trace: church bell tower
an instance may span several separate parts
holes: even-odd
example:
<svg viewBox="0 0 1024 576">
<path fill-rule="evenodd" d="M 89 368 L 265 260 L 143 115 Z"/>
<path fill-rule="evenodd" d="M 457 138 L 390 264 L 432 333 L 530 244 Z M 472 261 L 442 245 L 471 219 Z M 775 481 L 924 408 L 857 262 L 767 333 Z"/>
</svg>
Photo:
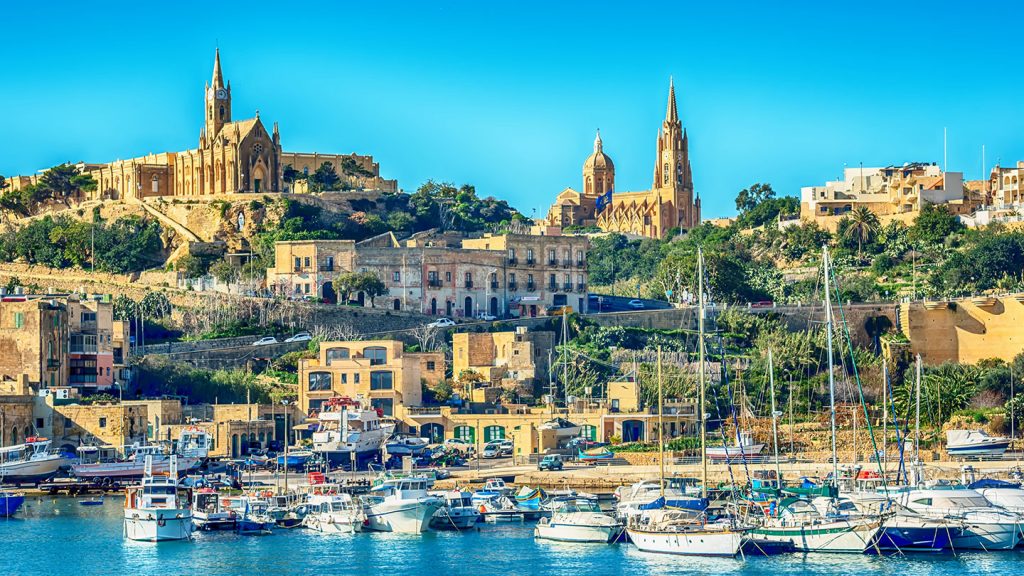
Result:
<svg viewBox="0 0 1024 576">
<path fill-rule="evenodd" d="M 222 72 L 218 47 L 216 51 L 212 79 L 211 83 L 206 85 L 205 94 L 206 105 L 205 110 L 205 133 L 210 142 L 214 140 L 224 125 L 231 122 L 231 90 L 230 83 L 225 84 Z"/>
</svg>

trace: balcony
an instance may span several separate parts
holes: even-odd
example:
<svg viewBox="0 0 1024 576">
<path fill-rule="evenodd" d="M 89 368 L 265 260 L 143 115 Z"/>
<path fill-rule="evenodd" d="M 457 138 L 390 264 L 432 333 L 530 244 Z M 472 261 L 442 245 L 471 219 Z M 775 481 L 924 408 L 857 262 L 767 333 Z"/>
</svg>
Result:
<svg viewBox="0 0 1024 576">
<path fill-rule="evenodd" d="M 536 263 L 535 259 L 531 258 L 527 258 L 526 261 L 526 265 L 529 266 L 534 266 Z"/>
<path fill-rule="evenodd" d="M 548 259 L 547 264 L 548 262 L 548 266 L 556 266 L 557 264 L 557 259 Z"/>
<path fill-rule="evenodd" d="M 52 359 L 52 358 L 46 360 L 46 365 L 47 369 L 56 369 L 60 367 L 60 360 L 58 359 Z"/>
<path fill-rule="evenodd" d="M 547 287 L 548 291 L 557 291 L 558 287 L 556 283 L 549 283 Z"/>
<path fill-rule="evenodd" d="M 513 257 L 509 257 L 507 260 L 509 266 L 515 266 L 519 263 L 518 262 L 517 258 Z"/>
<path fill-rule="evenodd" d="M 80 328 L 82 332 L 95 332 L 97 329 L 97 320 L 90 320 L 88 321 L 81 321 Z"/>
<path fill-rule="evenodd" d="M 572 266 L 572 261 L 568 259 L 564 259 L 562 262 L 562 266 L 567 268 Z"/>
<path fill-rule="evenodd" d="M 533 292 L 536 290 L 536 286 L 533 282 L 528 282 L 526 286 L 526 290 L 529 292 Z"/>
<path fill-rule="evenodd" d="M 474 284 L 472 280 L 466 280 L 465 283 L 465 288 L 468 289 L 472 289 Z"/>
<path fill-rule="evenodd" d="M 428 279 L 428 287 L 434 288 L 438 288 L 442 287 L 442 281 L 439 279 L 434 278 L 432 279 Z"/>
<path fill-rule="evenodd" d="M 514 281 L 510 282 L 509 281 L 508 287 L 510 291 L 516 291 L 518 287 L 517 283 Z"/>
<path fill-rule="evenodd" d="M 585 268 L 586 266 L 586 261 L 581 259 L 576 261 L 576 266 L 580 268 Z"/>
<path fill-rule="evenodd" d="M 580 293 L 586 292 L 586 284 L 582 283 L 578 283 L 577 286 L 577 292 L 582 292 Z"/>
<path fill-rule="evenodd" d="M 499 287 L 499 283 L 496 281 L 492 281 L 490 284 L 490 289 L 493 290 L 497 290 Z"/>
<path fill-rule="evenodd" d="M 572 291 L 573 286 L 572 283 L 564 283 L 563 286 L 563 291 L 567 292 Z"/>
<path fill-rule="evenodd" d="M 319 272 L 333 272 L 335 269 L 333 265 L 328 265 L 324 264 L 319 266 L 318 269 Z"/>
</svg>

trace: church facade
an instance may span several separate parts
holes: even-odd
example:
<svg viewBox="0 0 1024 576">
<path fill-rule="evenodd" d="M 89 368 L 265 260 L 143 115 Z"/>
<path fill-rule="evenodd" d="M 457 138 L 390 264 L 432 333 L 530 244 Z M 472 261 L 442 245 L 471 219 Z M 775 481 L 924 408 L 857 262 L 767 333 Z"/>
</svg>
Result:
<svg viewBox="0 0 1024 576">
<path fill-rule="evenodd" d="M 567 188 L 559 193 L 547 216 L 547 224 L 554 226 L 596 226 L 602 230 L 652 238 L 664 238 L 675 228 L 686 230 L 700 225 L 700 199 L 694 192 L 688 147 L 688 136 L 679 119 L 674 86 L 670 81 L 669 95 L 666 115 L 658 134 L 652 188 L 644 191 L 615 192 L 615 165 L 604 151 L 600 132 L 595 139 L 593 153 L 584 161 L 582 191 Z"/>
<path fill-rule="evenodd" d="M 276 121 L 270 130 L 264 125 L 257 110 L 255 117 L 235 121 L 232 112 L 232 88 L 230 82 L 225 82 L 218 48 L 215 55 L 212 79 L 205 85 L 203 123 L 196 148 L 179 152 L 164 152 L 102 164 L 79 163 L 79 170 L 93 176 L 97 183 L 97 189 L 74 200 L 139 199 L 170 196 L 183 197 L 210 196 L 244 193 L 272 193 L 297 191 L 295 182 L 286 182 L 284 177 L 285 167 L 290 165 L 299 174 L 309 175 L 325 162 L 332 163 L 346 189 L 398 192 L 397 180 L 384 180 L 379 174 L 380 167 L 371 156 L 351 154 L 331 154 L 288 152 L 282 151 L 280 132 Z M 37 177 L 17 177 L 11 181 L 16 187 L 33 182 Z"/>
</svg>

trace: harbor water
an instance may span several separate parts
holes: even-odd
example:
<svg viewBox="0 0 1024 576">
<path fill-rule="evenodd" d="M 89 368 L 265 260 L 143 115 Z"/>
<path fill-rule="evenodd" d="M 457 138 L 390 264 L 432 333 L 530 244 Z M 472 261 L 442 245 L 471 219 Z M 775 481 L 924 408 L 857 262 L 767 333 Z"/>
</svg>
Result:
<svg viewBox="0 0 1024 576">
<path fill-rule="evenodd" d="M 239 536 L 232 533 L 197 533 L 193 542 L 146 543 L 126 541 L 122 535 L 122 498 L 110 496 L 102 506 L 86 507 L 69 498 L 30 498 L 16 518 L 0 519 L 0 573 L 21 575 L 70 574 L 77 576 L 119 574 L 283 575 L 292 574 L 413 575 L 498 575 L 507 576 L 611 574 L 732 574 L 765 575 L 790 574 L 825 575 L 846 574 L 869 575 L 962 576 L 970 574 L 1007 575 L 1023 573 L 1024 551 L 878 557 L 854 555 L 800 554 L 763 558 L 731 559 L 680 557 L 641 553 L 630 545 L 587 545 L 534 541 L 532 523 L 480 524 L 479 529 L 463 533 L 437 532 L 415 535 L 368 533 L 348 535 L 326 535 L 302 529 L 281 529 L 268 536 Z"/>
</svg>

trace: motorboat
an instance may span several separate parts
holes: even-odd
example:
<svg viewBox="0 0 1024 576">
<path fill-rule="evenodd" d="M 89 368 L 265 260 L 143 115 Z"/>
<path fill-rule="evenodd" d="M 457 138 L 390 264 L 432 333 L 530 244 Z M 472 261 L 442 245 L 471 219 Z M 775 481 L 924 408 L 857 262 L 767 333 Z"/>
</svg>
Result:
<svg viewBox="0 0 1024 576">
<path fill-rule="evenodd" d="M 258 495 L 240 495 L 223 498 L 222 505 L 227 509 L 236 513 L 235 531 L 240 534 L 249 535 L 257 535 L 270 534 L 275 524 L 274 518 L 270 515 L 268 501 Z"/>
<path fill-rule="evenodd" d="M 897 501 L 907 508 L 923 516 L 958 521 L 963 523 L 962 531 L 952 535 L 951 544 L 953 549 L 1009 550 L 1021 542 L 1020 524 L 1024 521 L 1019 514 L 993 506 L 980 492 L 961 486 L 934 486 L 929 488 L 911 490 L 897 495 Z"/>
<path fill-rule="evenodd" d="M 765 447 L 765 443 L 759 443 L 754 441 L 753 437 L 749 432 L 741 431 L 737 436 L 733 445 L 717 446 L 708 446 L 706 449 L 707 458 L 714 460 L 722 460 L 735 461 L 753 458 L 760 456 Z"/>
<path fill-rule="evenodd" d="M 9 517 L 14 515 L 23 504 L 25 499 L 24 494 L 6 491 L 0 491 L 0 517 Z"/>
<path fill-rule="evenodd" d="M 617 502 L 615 508 L 616 514 L 619 518 L 628 519 L 646 510 L 655 509 L 666 507 L 686 510 L 699 511 L 705 510 L 709 504 L 708 500 L 699 496 L 700 490 L 694 478 L 668 477 L 663 482 L 656 480 L 641 481 L 628 486 L 623 486 L 616 489 L 615 496 Z"/>
<path fill-rule="evenodd" d="M 559 498 L 553 502 L 551 518 L 542 518 L 535 528 L 534 534 L 536 538 L 568 542 L 583 542 L 606 543 L 615 541 L 623 531 L 622 523 L 612 516 L 601 511 L 596 501 L 585 498 Z"/>
<path fill-rule="evenodd" d="M 434 513 L 430 523 L 431 528 L 438 530 L 450 529 L 461 530 L 473 527 L 481 517 L 477 507 L 473 505 L 471 493 L 459 490 L 450 490 L 452 491 L 435 492 L 431 494 L 443 499 L 444 505 Z"/>
<path fill-rule="evenodd" d="M 338 491 L 334 485 L 321 485 L 308 496 L 307 505 L 308 510 L 302 522 L 303 526 L 322 533 L 354 533 L 362 530 L 366 519 L 362 506 L 359 501 L 349 494 Z"/>
<path fill-rule="evenodd" d="M 808 501 L 797 498 L 787 498 L 777 503 L 770 515 L 760 519 L 761 523 L 750 532 L 751 537 L 768 541 L 791 544 L 797 552 L 830 552 L 863 553 L 872 550 L 882 528 L 882 520 L 880 516 L 871 516 L 842 514 L 834 510 L 828 515 L 824 515 Z"/>
<path fill-rule="evenodd" d="M 230 500 L 221 496 L 217 491 L 211 488 L 203 488 L 194 492 L 191 504 L 193 522 L 197 529 L 206 531 L 219 530 L 232 530 L 237 527 L 238 513 L 229 507 Z"/>
<path fill-rule="evenodd" d="M 367 528 L 377 531 L 409 533 L 417 533 L 427 531 L 432 517 L 445 504 L 442 499 L 427 493 L 427 482 L 426 478 L 407 477 L 389 479 L 372 488 L 369 494 L 362 497 L 368 522 Z"/>
<path fill-rule="evenodd" d="M 640 551 L 693 556 L 712 556 L 733 557 L 739 554 L 749 528 L 738 526 L 730 519 L 720 522 L 708 522 L 704 512 L 661 508 L 646 511 L 629 519 L 626 526 L 626 531 L 630 539 Z"/>
<path fill-rule="evenodd" d="M 883 517 L 882 529 L 878 532 L 875 542 L 869 547 L 868 552 L 874 551 L 879 553 L 940 552 L 950 547 L 953 534 L 959 534 L 962 529 L 962 524 L 952 520 L 926 517 L 909 510 L 892 501 L 889 496 L 876 492 L 866 492 L 837 498 L 819 497 L 813 499 L 812 503 L 823 516 L 836 513 L 850 516 Z"/>
<path fill-rule="evenodd" d="M 291 450 L 286 454 L 283 453 L 277 456 L 276 460 L 277 466 L 281 468 L 286 467 L 293 469 L 299 469 L 304 468 L 315 455 L 313 451 L 307 450 Z"/>
<path fill-rule="evenodd" d="M 159 444 L 126 446 L 124 450 L 127 458 L 110 460 L 102 456 L 110 451 L 101 447 L 85 446 L 78 448 L 79 462 L 72 465 L 72 472 L 78 478 L 105 484 L 144 477 L 145 460 L 150 459 L 153 474 L 168 474 L 172 457 L 175 459 L 178 472 L 185 475 L 199 468 L 206 457 L 192 456 L 179 456 L 171 452 L 166 446 Z"/>
<path fill-rule="evenodd" d="M 396 456 L 398 457 L 419 455 L 428 449 L 430 442 L 429 438 L 409 436 L 397 436 L 386 442 L 386 449 L 389 456 Z"/>
<path fill-rule="evenodd" d="M 144 461 L 143 477 L 140 484 L 128 487 L 126 491 L 124 514 L 124 536 L 130 540 L 155 542 L 173 540 L 190 539 L 194 528 L 187 491 L 179 488 L 177 480 L 177 466 L 176 457 L 172 455 L 168 460 L 168 474 L 154 474 L 152 456 L 147 456 Z"/>
<path fill-rule="evenodd" d="M 345 467 L 353 470 L 364 469 L 368 463 L 376 458 L 382 447 L 394 430 L 394 424 L 383 420 L 379 411 L 346 397 L 327 400 L 323 408 L 316 416 L 317 425 L 312 434 L 312 451 L 321 457 L 330 468 Z"/>
<path fill-rule="evenodd" d="M 29 437 L 24 444 L 21 444 L 0 448 L 0 478 L 7 484 L 35 483 L 48 479 L 57 473 L 64 461 L 64 457 L 51 449 L 51 440 L 37 437 Z"/>
<path fill-rule="evenodd" d="M 538 430 L 554 430 L 557 438 L 570 438 L 579 436 L 582 429 L 579 425 L 575 424 L 568 420 L 561 418 L 556 418 L 539 425 Z"/>
<path fill-rule="evenodd" d="M 490 478 L 486 480 L 483 488 L 473 493 L 472 498 L 472 503 L 476 506 L 493 500 L 496 498 L 509 495 L 511 492 L 511 488 L 507 486 L 503 479 L 499 478 Z"/>
<path fill-rule="evenodd" d="M 1005 453 L 1010 444 L 1010 439 L 1002 436 L 991 436 L 981 430 L 949 430 L 945 432 L 947 438 L 946 451 L 952 457 L 1000 457 Z"/>
<path fill-rule="evenodd" d="M 77 501 L 80 506 L 85 506 L 89 507 L 94 506 L 102 506 L 104 503 L 104 497 L 102 493 L 99 496 L 83 499 Z"/>
</svg>

